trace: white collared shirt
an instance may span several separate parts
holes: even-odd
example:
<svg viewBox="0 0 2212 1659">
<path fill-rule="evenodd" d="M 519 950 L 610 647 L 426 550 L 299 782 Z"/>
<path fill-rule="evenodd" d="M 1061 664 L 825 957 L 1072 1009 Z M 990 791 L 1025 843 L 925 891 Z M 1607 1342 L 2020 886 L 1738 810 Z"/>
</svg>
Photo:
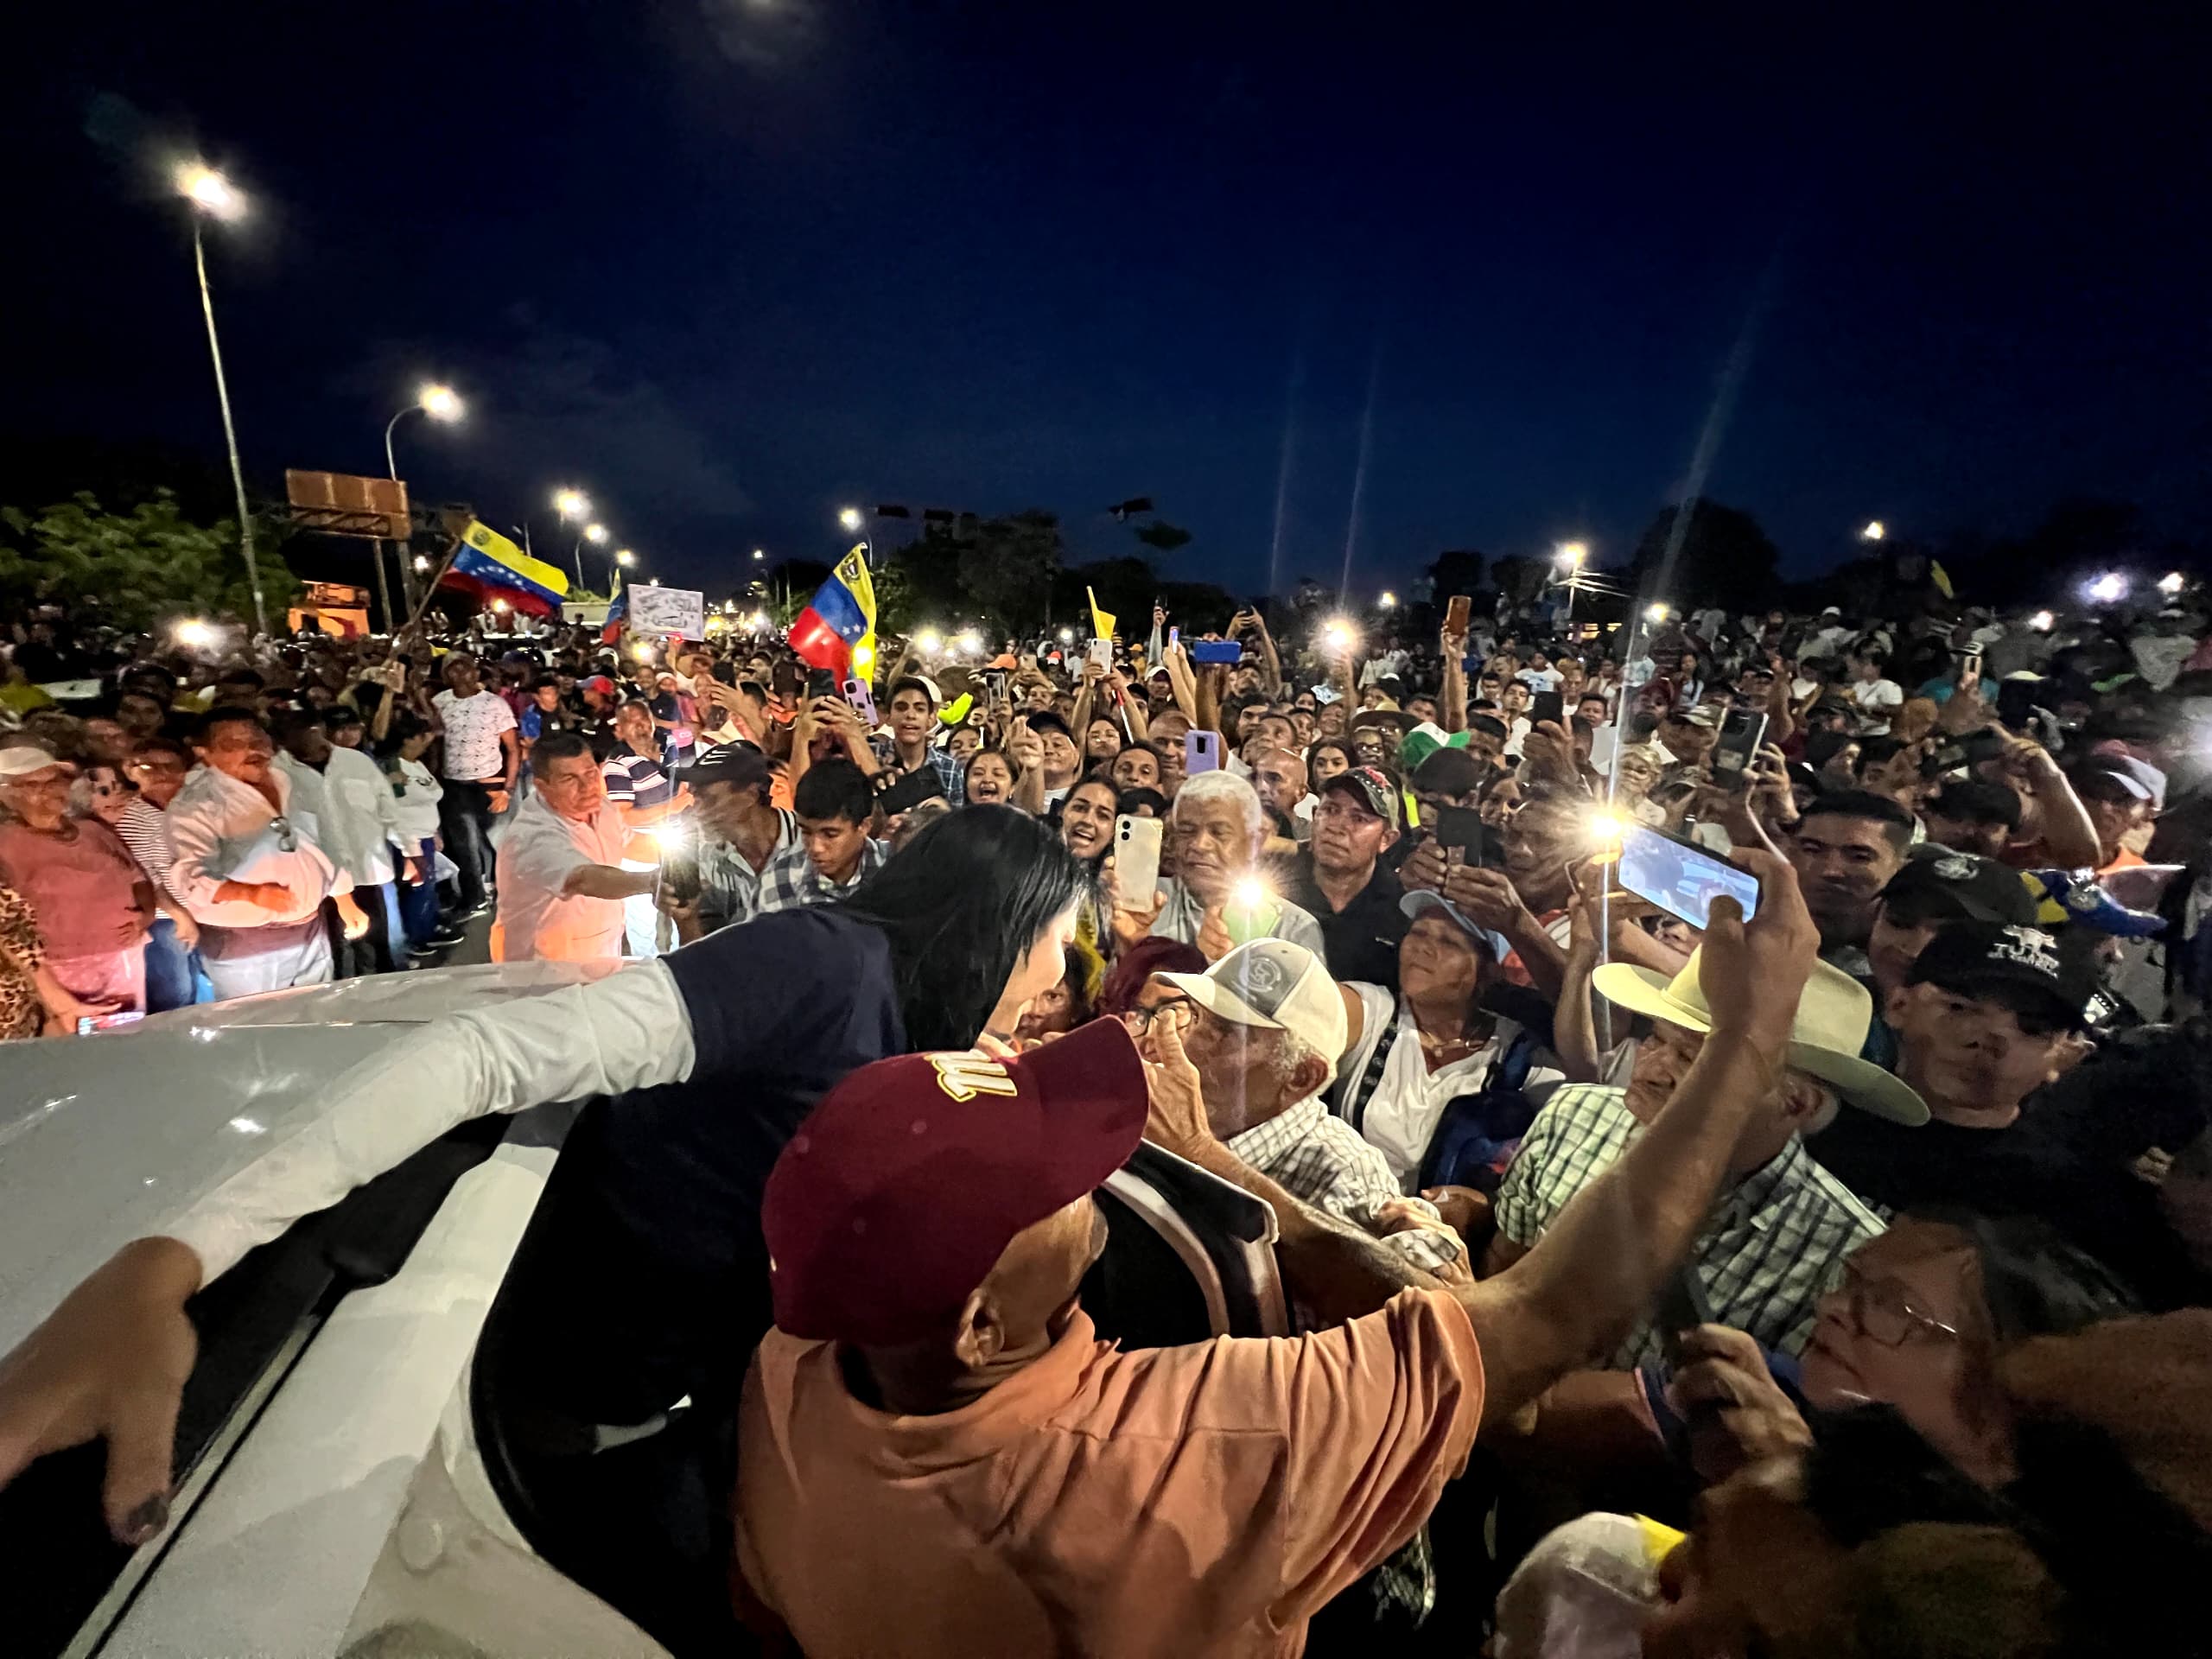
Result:
<svg viewBox="0 0 2212 1659">
<path fill-rule="evenodd" d="M 167 884 L 198 923 L 237 930 L 302 922 L 315 913 L 324 897 L 351 891 L 352 880 L 320 848 L 311 825 L 293 815 L 291 779 L 273 766 L 270 772 L 281 811 L 260 791 L 204 765 L 194 770 L 165 815 L 164 824 L 173 857 Z M 280 915 L 244 900 L 219 900 L 215 895 L 223 882 L 230 880 L 282 884 L 295 898 L 294 908 Z"/>
</svg>

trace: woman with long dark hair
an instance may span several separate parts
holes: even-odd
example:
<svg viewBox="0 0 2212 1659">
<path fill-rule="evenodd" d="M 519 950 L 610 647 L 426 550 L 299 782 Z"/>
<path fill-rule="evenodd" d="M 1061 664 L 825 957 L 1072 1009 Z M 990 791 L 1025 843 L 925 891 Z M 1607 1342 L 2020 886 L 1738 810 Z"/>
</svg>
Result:
<svg viewBox="0 0 2212 1659">
<path fill-rule="evenodd" d="M 844 903 L 768 914 L 591 983 L 445 1018 L 340 1082 L 328 1110 L 180 1217 L 164 1236 L 135 1241 L 74 1292 L 0 1370 L 0 1440 L 22 1435 L 32 1456 L 98 1437 L 111 1443 L 105 1504 L 111 1529 L 135 1545 L 164 1524 L 175 1411 L 194 1349 L 184 1300 L 245 1254 L 469 1119 L 548 1102 L 587 1100 L 496 1312 L 498 1382 L 510 1420 L 531 1426 L 548 1555 L 679 1649 L 711 1641 L 722 1601 L 731 1428 L 747 1359 L 772 1321 L 758 1205 L 770 1168 L 820 1095 L 856 1067 L 901 1052 L 958 1050 L 1013 1033 L 1025 1004 L 1059 982 L 1090 877 L 1050 826 L 1007 807 L 974 807 L 931 823 Z"/>
</svg>

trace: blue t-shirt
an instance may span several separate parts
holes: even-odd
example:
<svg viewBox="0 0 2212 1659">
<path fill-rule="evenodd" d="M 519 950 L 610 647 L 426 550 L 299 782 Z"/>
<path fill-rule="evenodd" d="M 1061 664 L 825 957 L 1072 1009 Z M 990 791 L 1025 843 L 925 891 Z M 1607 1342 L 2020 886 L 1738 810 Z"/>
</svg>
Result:
<svg viewBox="0 0 2212 1659">
<path fill-rule="evenodd" d="M 783 1147 L 821 1096 L 847 1073 L 907 1046 L 888 944 L 881 931 L 828 906 L 771 913 L 717 931 L 663 958 L 688 1012 L 696 1060 L 688 1080 L 591 1103 L 569 1135 L 545 1199 L 557 1222 L 531 1239 L 501 1294 L 522 1303 L 512 1373 L 530 1377 L 539 1403 L 589 1423 L 639 1424 L 689 1394 L 702 1412 L 734 1409 L 752 1351 L 772 1321 L 759 1211 L 766 1179 Z"/>
</svg>

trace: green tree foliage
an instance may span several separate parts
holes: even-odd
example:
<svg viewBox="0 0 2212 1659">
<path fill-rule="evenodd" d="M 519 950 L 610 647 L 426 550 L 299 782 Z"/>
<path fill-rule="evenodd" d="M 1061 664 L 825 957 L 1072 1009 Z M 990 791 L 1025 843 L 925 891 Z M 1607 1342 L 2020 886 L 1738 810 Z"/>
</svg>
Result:
<svg viewBox="0 0 2212 1659">
<path fill-rule="evenodd" d="M 1776 586 L 1778 550 L 1750 513 L 1701 497 L 1660 510 L 1643 533 L 1625 577 L 1631 592 L 1662 600 L 1684 610 L 1718 600 L 1744 609 L 1764 604 Z M 1688 515 L 1671 570 L 1662 569 L 1679 513 Z"/>
<path fill-rule="evenodd" d="M 1484 556 L 1472 550 L 1457 550 L 1442 552 L 1427 567 L 1434 598 L 1440 607 L 1452 596 L 1460 594 L 1473 596 L 1482 590 L 1486 565 Z"/>
<path fill-rule="evenodd" d="M 35 512 L 0 507 L 0 595 L 11 603 L 55 602 L 127 631 L 148 630 L 165 619 L 192 613 L 227 614 L 251 621 L 255 611 L 234 518 L 202 525 L 185 519 L 172 493 L 162 488 L 124 512 L 109 512 L 89 491 Z M 263 520 L 257 523 L 257 552 L 263 596 L 274 625 L 301 589 L 278 549 L 286 531 Z"/>
</svg>

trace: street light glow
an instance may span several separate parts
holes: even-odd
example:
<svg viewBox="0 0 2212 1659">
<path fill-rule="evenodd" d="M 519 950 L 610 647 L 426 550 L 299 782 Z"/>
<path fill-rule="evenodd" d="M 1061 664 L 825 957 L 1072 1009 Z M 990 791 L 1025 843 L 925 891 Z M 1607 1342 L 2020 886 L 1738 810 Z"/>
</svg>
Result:
<svg viewBox="0 0 2212 1659">
<path fill-rule="evenodd" d="M 1580 541 L 1573 541 L 1560 544 L 1557 550 L 1558 561 L 1570 569 L 1578 569 L 1587 557 L 1588 550 L 1586 543 Z"/>
<path fill-rule="evenodd" d="M 449 422 L 459 419 L 463 412 L 461 401 L 451 387 L 441 384 L 430 383 L 421 387 L 417 394 L 417 401 L 423 412 L 433 419 Z"/>
<path fill-rule="evenodd" d="M 1861 539 L 1871 542 L 1879 542 L 1886 537 L 1886 528 L 1882 520 L 1875 519 L 1868 522 L 1862 529 L 1859 534 Z"/>
<path fill-rule="evenodd" d="M 245 213 L 245 199 L 220 173 L 198 162 L 180 164 L 173 175 L 178 192 L 199 210 L 219 220 L 234 221 Z"/>
<path fill-rule="evenodd" d="M 1649 606 L 1644 613 L 1646 620 L 1654 624 L 1663 623 L 1670 614 L 1669 607 L 1662 602 L 1657 602 Z"/>
<path fill-rule="evenodd" d="M 839 521 L 843 529 L 849 532 L 857 532 L 864 523 L 863 516 L 858 508 L 848 506 L 840 511 Z"/>
<path fill-rule="evenodd" d="M 980 653 L 982 648 L 982 638 L 977 631 L 970 629 L 960 632 L 956 642 L 957 649 L 962 652 L 973 655 Z"/>
<path fill-rule="evenodd" d="M 935 657 L 943 651 L 944 644 L 943 636 L 935 629 L 924 629 L 916 636 L 915 642 L 918 647 L 925 656 Z"/>
<path fill-rule="evenodd" d="M 563 519 L 586 518 L 590 511 L 590 504 L 584 493 L 571 488 L 564 488 L 556 492 L 552 499 L 558 513 Z"/>
<path fill-rule="evenodd" d="M 181 620 L 174 626 L 173 634 L 177 645 L 190 649 L 205 649 L 215 644 L 219 636 L 213 626 L 202 619 L 190 618 Z"/>
<path fill-rule="evenodd" d="M 620 549 L 613 555 L 618 566 L 624 568 L 632 567 L 636 563 L 636 556 L 632 550 L 628 549 Z"/>
<path fill-rule="evenodd" d="M 757 563 L 765 559 L 765 553 L 764 550 L 757 548 L 752 550 L 752 559 Z"/>
<path fill-rule="evenodd" d="M 2116 572 L 2108 572 L 2095 578 L 2086 586 L 2085 594 L 2091 601 L 2101 603 L 2113 603 L 2124 598 L 2128 591 L 2128 582 L 2125 576 Z"/>
<path fill-rule="evenodd" d="M 1378 603 L 1381 608 L 1387 609 L 1395 608 L 1399 601 L 1394 591 L 1385 590 L 1381 594 Z"/>
<path fill-rule="evenodd" d="M 2173 571 L 2162 577 L 2157 584 L 2161 593 L 2169 596 L 2178 594 L 2186 582 L 2182 572 Z"/>
<path fill-rule="evenodd" d="M 2033 631 L 2047 632 L 2053 627 L 2056 620 L 2054 613 L 2047 610 L 2042 610 L 2033 614 L 2029 620 L 2029 626 Z"/>
<path fill-rule="evenodd" d="M 595 544 L 604 543 L 608 538 L 609 532 L 602 524 L 593 522 L 586 525 L 583 531 L 585 538 Z"/>
</svg>

